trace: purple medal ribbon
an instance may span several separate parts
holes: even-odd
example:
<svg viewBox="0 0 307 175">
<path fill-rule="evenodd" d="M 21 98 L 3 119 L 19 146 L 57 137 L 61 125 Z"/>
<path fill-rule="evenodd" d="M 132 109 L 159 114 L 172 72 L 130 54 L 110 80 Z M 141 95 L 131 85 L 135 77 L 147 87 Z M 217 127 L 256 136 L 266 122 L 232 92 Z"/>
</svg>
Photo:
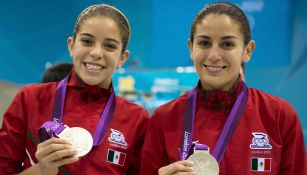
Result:
<svg viewBox="0 0 307 175">
<path fill-rule="evenodd" d="M 55 137 L 66 127 L 62 124 L 63 120 L 63 115 L 65 99 L 68 79 L 68 75 L 66 78 L 61 81 L 60 82 L 57 87 L 55 97 L 52 115 L 52 121 L 49 121 L 44 124 L 43 125 L 39 130 L 39 135 L 42 141 L 49 139 L 52 137 Z M 100 144 L 101 144 L 104 139 L 106 132 L 109 127 L 110 122 L 115 108 L 115 95 L 114 91 L 113 91 L 107 102 L 106 106 L 103 112 L 102 113 L 95 131 L 93 138 L 93 145 L 96 146 Z"/>
<path fill-rule="evenodd" d="M 65 128 L 66 127 L 62 124 L 60 124 L 56 122 L 50 121 L 48 121 L 44 123 L 41 127 L 38 132 L 40 137 L 41 142 L 42 142 L 49 139 L 53 137 L 58 137 L 58 133 L 59 135 Z"/>
<path fill-rule="evenodd" d="M 185 160 L 189 157 L 188 156 L 192 154 L 192 140 L 194 128 L 195 115 L 196 107 L 196 101 L 197 93 L 196 88 L 194 88 L 188 93 L 188 97 L 186 103 L 186 109 L 184 115 L 184 127 L 181 146 L 180 153 L 180 160 Z"/>
<path fill-rule="evenodd" d="M 196 149 L 194 150 L 209 150 L 209 147 L 208 146 L 204 144 L 201 144 L 194 142 L 193 141 L 191 149 L 194 148 Z"/>
<path fill-rule="evenodd" d="M 233 106 L 225 124 L 220 135 L 213 151 L 212 156 L 220 163 L 221 161 L 227 146 L 233 134 L 234 130 L 235 130 L 244 111 L 247 102 L 248 96 L 248 89 L 244 82 L 242 88 L 240 89 L 240 93 L 235 102 L 234 106 Z M 181 146 L 180 153 L 180 160 L 186 160 L 193 152 L 193 145 L 197 146 L 196 149 L 200 148 L 199 144 L 195 144 L 192 144 L 194 125 L 196 109 L 196 105 L 197 91 L 195 86 L 189 93 L 186 102 L 186 109 L 184 115 L 184 124 L 183 129 Z"/>
</svg>

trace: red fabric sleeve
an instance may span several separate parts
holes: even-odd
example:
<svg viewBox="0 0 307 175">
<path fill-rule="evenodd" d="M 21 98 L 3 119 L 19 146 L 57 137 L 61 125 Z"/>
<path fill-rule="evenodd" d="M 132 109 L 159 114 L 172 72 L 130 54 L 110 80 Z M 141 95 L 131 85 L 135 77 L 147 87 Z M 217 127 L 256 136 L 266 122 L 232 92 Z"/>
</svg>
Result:
<svg viewBox="0 0 307 175">
<path fill-rule="evenodd" d="M 306 175 L 307 173 L 307 157 L 303 134 L 302 127 L 298 118 L 293 108 L 289 105 L 286 106 L 282 106 L 286 108 L 284 109 L 286 110 L 282 110 L 281 114 L 280 127 L 281 135 L 283 142 L 283 152 L 280 170 L 279 174 L 284 175 L 290 175 L 294 174 L 299 175 Z"/>
<path fill-rule="evenodd" d="M 129 167 L 126 174 L 129 175 L 139 175 L 140 173 L 141 155 L 141 151 L 144 143 L 147 127 L 149 120 L 148 113 L 144 110 L 139 114 L 142 115 L 138 118 L 142 121 L 138 122 L 138 127 L 136 135 L 136 144 L 134 149 L 133 152 L 134 158 L 133 156 L 132 166 Z"/>
<path fill-rule="evenodd" d="M 158 174 L 158 169 L 164 166 L 168 165 L 168 161 L 165 150 L 166 146 L 164 140 L 164 138 L 161 124 L 158 117 L 159 116 L 159 112 L 155 112 L 150 120 L 147 130 L 147 132 L 144 145 L 142 152 L 141 169 L 141 174 L 148 175 L 154 175 Z"/>
<path fill-rule="evenodd" d="M 26 156 L 25 148 L 26 130 L 25 121 L 27 117 L 25 100 L 23 91 L 18 92 L 11 104 L 7 110 L 4 114 L 3 119 L 3 124 L 0 130 L 0 175 L 9 174 L 14 174 L 22 171 L 22 163 Z"/>
</svg>

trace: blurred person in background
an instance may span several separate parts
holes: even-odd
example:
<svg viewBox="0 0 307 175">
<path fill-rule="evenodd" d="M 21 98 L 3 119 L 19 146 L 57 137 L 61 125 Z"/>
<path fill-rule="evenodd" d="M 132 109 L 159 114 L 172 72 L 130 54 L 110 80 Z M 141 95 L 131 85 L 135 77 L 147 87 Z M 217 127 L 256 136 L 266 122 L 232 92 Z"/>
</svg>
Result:
<svg viewBox="0 0 307 175">
<path fill-rule="evenodd" d="M 52 65 L 51 67 L 47 68 L 43 75 L 42 82 L 42 83 L 53 82 L 59 81 L 65 78 L 70 73 L 72 68 L 73 68 L 73 64 L 66 62 L 63 62 Z"/>
<path fill-rule="evenodd" d="M 2 120 L 3 115 L 9 106 L 17 92 L 19 91 L 20 87 L 19 85 L 11 83 L 11 82 L 4 81 L 0 81 L 0 129 L 2 126 Z"/>
</svg>

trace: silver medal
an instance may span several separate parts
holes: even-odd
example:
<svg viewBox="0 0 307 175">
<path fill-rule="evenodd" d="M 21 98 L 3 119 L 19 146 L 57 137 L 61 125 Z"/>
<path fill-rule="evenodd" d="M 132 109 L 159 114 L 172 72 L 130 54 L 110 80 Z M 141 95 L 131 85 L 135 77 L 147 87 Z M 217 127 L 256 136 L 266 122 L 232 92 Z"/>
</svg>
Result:
<svg viewBox="0 0 307 175">
<path fill-rule="evenodd" d="M 209 154 L 205 152 L 198 152 L 193 154 L 187 159 L 193 162 L 194 164 L 193 166 L 197 174 L 198 175 L 218 175 L 219 173 L 219 166 L 215 158 Z"/>
<path fill-rule="evenodd" d="M 92 148 L 93 144 L 93 140 L 92 136 L 86 129 L 79 127 L 70 127 L 72 128 L 66 127 L 58 136 L 63 139 L 68 140 L 72 145 L 72 147 L 77 151 L 76 156 L 81 157 L 87 154 Z"/>
</svg>

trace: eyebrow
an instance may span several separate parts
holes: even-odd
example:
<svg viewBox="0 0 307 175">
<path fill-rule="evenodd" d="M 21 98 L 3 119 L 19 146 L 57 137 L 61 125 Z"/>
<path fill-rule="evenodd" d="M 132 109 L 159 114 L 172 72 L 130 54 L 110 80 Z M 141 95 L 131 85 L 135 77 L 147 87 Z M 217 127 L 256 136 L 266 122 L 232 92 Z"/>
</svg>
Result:
<svg viewBox="0 0 307 175">
<path fill-rule="evenodd" d="M 233 39 L 237 39 L 237 37 L 235 36 L 226 36 L 221 38 L 223 39 L 221 40 Z"/>
<path fill-rule="evenodd" d="M 95 38 L 92 34 L 88 33 L 82 33 L 79 35 L 83 36 L 92 37 L 90 38 Z M 115 43 L 119 44 L 121 43 L 117 40 L 112 38 L 106 38 L 107 41 L 115 42 Z"/>
<path fill-rule="evenodd" d="M 94 38 L 94 36 L 88 33 L 81 33 L 80 35 L 84 36 L 88 36 L 89 37 Z"/>
<path fill-rule="evenodd" d="M 112 38 L 106 38 L 107 41 L 115 42 L 115 43 L 119 44 L 121 43 L 117 40 Z"/>
<path fill-rule="evenodd" d="M 222 40 L 233 39 L 237 39 L 237 37 L 235 36 L 225 36 L 221 38 Z M 210 40 L 211 38 L 205 35 L 200 35 L 198 36 L 195 37 L 198 38 L 206 39 Z"/>
<path fill-rule="evenodd" d="M 210 40 L 210 37 L 209 37 L 205 35 L 199 35 L 195 37 L 198 38 L 206 39 Z"/>
</svg>

